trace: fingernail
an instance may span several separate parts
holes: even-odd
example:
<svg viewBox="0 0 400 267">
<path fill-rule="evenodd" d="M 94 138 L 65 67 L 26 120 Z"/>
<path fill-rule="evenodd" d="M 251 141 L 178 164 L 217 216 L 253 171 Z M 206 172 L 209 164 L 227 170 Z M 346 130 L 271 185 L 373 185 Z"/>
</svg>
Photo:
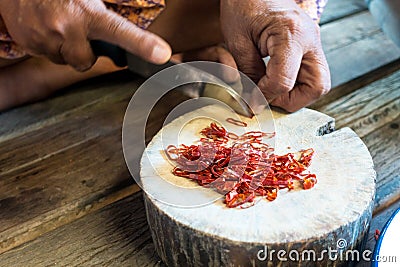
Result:
<svg viewBox="0 0 400 267">
<path fill-rule="evenodd" d="M 151 56 L 151 60 L 155 63 L 161 64 L 166 62 L 170 59 L 171 55 L 171 51 L 169 48 L 169 47 L 157 44 L 153 49 Z"/>
</svg>

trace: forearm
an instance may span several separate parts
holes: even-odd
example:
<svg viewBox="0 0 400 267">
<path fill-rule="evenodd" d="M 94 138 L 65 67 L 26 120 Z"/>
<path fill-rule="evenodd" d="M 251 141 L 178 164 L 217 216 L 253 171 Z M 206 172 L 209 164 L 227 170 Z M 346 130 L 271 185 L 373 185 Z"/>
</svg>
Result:
<svg viewBox="0 0 400 267">
<path fill-rule="evenodd" d="M 61 65 L 57 65 L 42 57 L 33 57 L 19 63 L 0 69 L 0 111 L 15 106 L 45 98 L 57 90 L 70 85 L 76 82 L 84 80 L 121 69 L 117 67 L 107 58 L 101 57 L 91 69 L 85 72 L 78 72 L 69 66 Z"/>
</svg>

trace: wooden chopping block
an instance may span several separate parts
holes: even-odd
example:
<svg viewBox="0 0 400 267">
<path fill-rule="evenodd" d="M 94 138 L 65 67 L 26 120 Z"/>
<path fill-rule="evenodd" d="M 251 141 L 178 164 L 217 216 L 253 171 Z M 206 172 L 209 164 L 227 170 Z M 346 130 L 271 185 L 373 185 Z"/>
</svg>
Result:
<svg viewBox="0 0 400 267">
<path fill-rule="evenodd" d="M 211 118 L 216 120 L 229 130 L 240 134 L 240 127 L 231 125 L 223 120 L 229 117 L 237 117 L 232 112 L 218 106 L 203 107 L 200 118 L 197 111 L 186 114 L 167 125 L 153 138 L 142 157 L 141 166 L 141 181 L 145 194 L 145 203 L 148 221 L 157 253 L 168 266 L 274 266 L 278 264 L 284 266 L 327 266 L 348 265 L 344 260 L 352 259 L 349 252 L 346 259 L 346 252 L 358 249 L 361 257 L 364 238 L 368 232 L 372 212 L 375 190 L 375 173 L 372 160 L 367 148 L 358 136 L 349 127 L 334 131 L 334 120 L 326 115 L 306 108 L 292 114 L 285 114 L 275 111 L 265 111 L 274 117 L 276 133 L 275 151 L 278 155 L 310 148 L 316 150 L 309 170 L 317 175 L 318 183 L 310 190 L 279 191 L 277 200 L 270 202 L 261 197 L 254 206 L 247 209 L 227 208 L 218 194 L 211 189 L 199 188 L 197 184 L 187 179 L 173 176 L 171 172 L 173 166 L 167 161 L 163 150 L 167 144 L 172 144 L 179 135 L 179 143 L 192 144 L 200 138 L 199 131 L 210 124 Z M 271 121 L 268 114 L 259 119 L 261 125 L 269 124 Z M 204 195 L 212 200 L 206 204 L 196 201 Z M 191 200 L 197 207 L 179 207 L 179 203 L 190 203 Z M 250 129 L 254 123 L 251 119 L 240 118 L 248 123 Z M 278 250 L 284 251 L 277 257 Z M 167 204 L 175 201 L 175 205 Z"/>
</svg>

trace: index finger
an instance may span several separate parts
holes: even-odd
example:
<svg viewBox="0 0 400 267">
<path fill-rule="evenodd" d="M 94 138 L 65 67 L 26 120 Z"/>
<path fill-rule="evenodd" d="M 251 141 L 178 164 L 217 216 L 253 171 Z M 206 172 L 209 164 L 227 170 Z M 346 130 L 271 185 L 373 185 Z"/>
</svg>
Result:
<svg viewBox="0 0 400 267">
<path fill-rule="evenodd" d="M 170 59 L 172 51 L 168 43 L 158 36 L 148 31 L 143 30 L 125 18 L 112 11 L 105 9 L 97 13 L 94 18 L 89 24 L 89 38 L 93 40 L 102 40 L 116 45 L 131 53 L 136 55 L 150 62 L 157 64 L 162 64 L 166 62 Z"/>
<path fill-rule="evenodd" d="M 262 77 L 258 83 L 258 86 L 261 90 L 269 102 L 273 100 L 281 95 L 290 91 L 294 88 L 300 67 L 303 55 L 303 52 L 300 44 L 294 41 L 290 42 L 289 40 L 281 41 L 276 41 L 276 38 L 272 37 L 267 42 L 267 47 L 270 58 L 266 68 L 266 74 Z"/>
</svg>

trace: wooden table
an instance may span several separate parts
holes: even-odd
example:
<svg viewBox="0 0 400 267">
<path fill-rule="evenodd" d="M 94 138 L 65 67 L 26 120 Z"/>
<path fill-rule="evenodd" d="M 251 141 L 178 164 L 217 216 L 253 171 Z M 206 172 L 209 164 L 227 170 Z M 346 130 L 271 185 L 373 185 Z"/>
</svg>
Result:
<svg viewBox="0 0 400 267">
<path fill-rule="evenodd" d="M 154 250 L 146 219 L 141 190 L 131 178 L 124 161 L 121 148 L 121 125 L 125 109 L 132 95 L 143 80 L 127 71 L 123 71 L 75 85 L 48 100 L 19 108 L 0 114 L 0 266 L 104 266 L 145 266 L 162 265 Z M 336 129 L 347 126 L 355 130 L 368 147 L 373 157 L 377 174 L 377 189 L 374 214 L 367 246 L 371 250 L 375 243 L 373 236 L 375 229 L 380 229 L 393 211 L 400 206 L 399 146 L 400 136 L 400 50 L 381 31 L 365 7 L 362 0 L 331 0 L 322 20 L 322 40 L 332 73 L 333 91 L 310 107 L 336 118 Z M 147 127 L 149 139 L 158 130 L 170 103 L 165 100 L 152 115 Z"/>
</svg>

